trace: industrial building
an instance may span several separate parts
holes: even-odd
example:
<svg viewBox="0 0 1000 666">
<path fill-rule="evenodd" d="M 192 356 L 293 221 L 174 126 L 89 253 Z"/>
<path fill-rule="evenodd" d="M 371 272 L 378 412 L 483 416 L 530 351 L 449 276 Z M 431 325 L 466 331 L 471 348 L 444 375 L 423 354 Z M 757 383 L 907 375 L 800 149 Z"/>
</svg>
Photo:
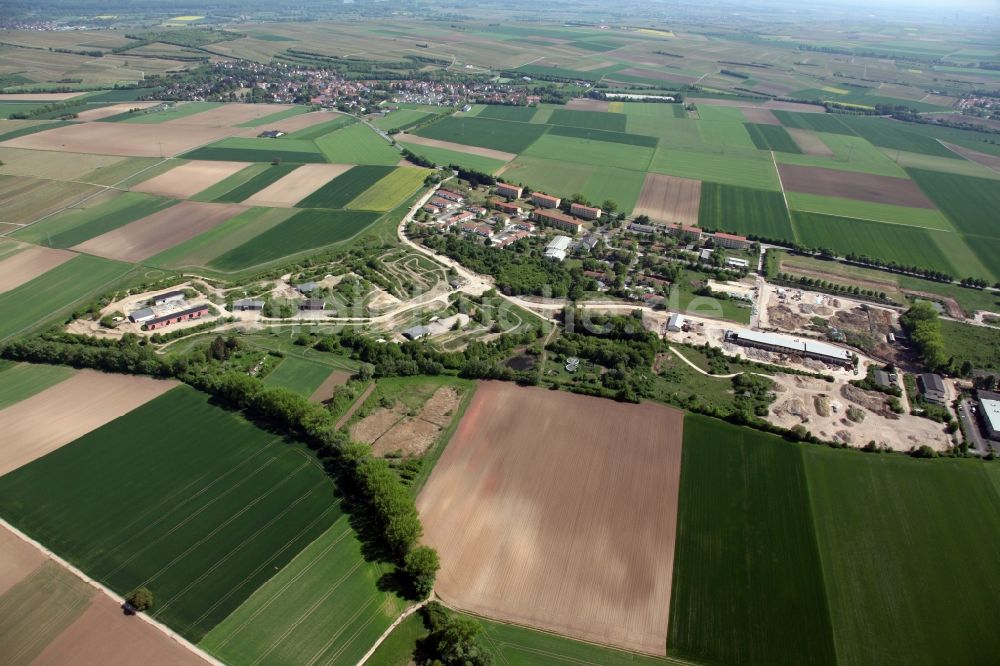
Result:
<svg viewBox="0 0 1000 666">
<path fill-rule="evenodd" d="M 402 335 L 410 340 L 417 340 L 428 336 L 431 332 L 429 328 L 425 326 L 420 325 L 409 328 L 403 331 Z"/>
<path fill-rule="evenodd" d="M 667 330 L 671 332 L 681 332 L 686 324 L 686 320 L 684 316 L 678 313 L 673 313 L 668 321 Z"/>
<path fill-rule="evenodd" d="M 233 301 L 233 311 L 259 311 L 263 309 L 265 301 L 256 299 L 241 299 Z"/>
<path fill-rule="evenodd" d="M 147 322 L 155 317 L 155 312 L 149 308 L 144 308 L 134 311 L 128 315 L 128 319 L 132 322 L 141 324 Z"/>
<path fill-rule="evenodd" d="M 175 290 L 153 296 L 151 300 L 152 304 L 156 306 L 183 301 L 185 297 L 184 291 L 179 290 Z"/>
<path fill-rule="evenodd" d="M 991 440 L 1000 442 L 1000 393 L 981 390 L 978 393 L 977 404 L 978 402 L 978 414 L 983 434 Z"/>
<path fill-rule="evenodd" d="M 812 340 L 802 340 L 779 334 L 759 332 L 746 330 L 727 330 L 725 334 L 725 340 L 734 344 L 747 347 L 756 348 L 779 353 L 791 354 L 849 368 L 854 366 L 854 357 L 852 353 L 845 349 L 821 342 Z"/>
<path fill-rule="evenodd" d="M 572 241 L 568 236 L 557 236 L 546 246 L 545 253 L 545 257 L 561 261 L 566 258 L 568 249 Z"/>
<path fill-rule="evenodd" d="M 184 310 L 148 320 L 143 327 L 147 330 L 154 330 L 168 326 L 173 324 L 200 318 L 209 313 L 209 309 L 207 305 L 199 305 Z"/>
</svg>

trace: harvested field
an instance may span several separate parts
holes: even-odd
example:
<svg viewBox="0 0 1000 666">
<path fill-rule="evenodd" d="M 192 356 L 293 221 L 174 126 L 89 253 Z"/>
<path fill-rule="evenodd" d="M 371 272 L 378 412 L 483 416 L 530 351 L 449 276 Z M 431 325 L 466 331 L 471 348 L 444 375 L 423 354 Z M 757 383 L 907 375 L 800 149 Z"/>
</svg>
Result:
<svg viewBox="0 0 1000 666">
<path fill-rule="evenodd" d="M 517 154 L 503 151 L 452 142 L 450 141 L 438 140 L 416 135 L 402 133 L 394 137 L 397 141 L 405 141 L 414 144 L 454 151 L 500 160 L 504 162 L 508 162 L 516 158 Z"/>
<path fill-rule="evenodd" d="M 565 106 L 566 109 L 605 112 L 609 112 L 609 102 L 605 100 L 600 100 L 588 98 L 576 98 L 569 101 Z"/>
<path fill-rule="evenodd" d="M 134 191 L 150 193 L 181 199 L 186 199 L 219 182 L 245 168 L 249 164 L 238 162 L 208 161 L 195 161 L 185 163 L 165 173 L 158 175 L 131 188 Z"/>
<path fill-rule="evenodd" d="M 211 229 L 243 211 L 245 207 L 234 204 L 215 204 L 186 201 L 91 239 L 74 247 L 78 251 L 107 258 L 130 262 L 136 262 L 166 250 Z"/>
<path fill-rule="evenodd" d="M 144 102 L 134 101 L 85 110 L 77 113 L 77 120 L 86 122 L 89 121 L 97 121 L 117 115 L 127 113 L 133 109 L 144 109 L 158 104 L 160 102 L 152 101 L 146 101 Z"/>
<path fill-rule="evenodd" d="M 677 222 L 690 225 L 696 225 L 698 220 L 701 191 L 701 181 L 653 173 L 647 173 L 638 202 L 633 211 L 634 215 L 647 215 L 654 221 Z"/>
<path fill-rule="evenodd" d="M 95 171 L 113 168 L 125 162 L 121 157 L 95 154 L 61 153 L 0 147 L 0 174 L 58 180 L 81 180 Z"/>
<path fill-rule="evenodd" d="M 768 108 L 748 106 L 740 108 L 748 122 L 753 123 L 772 125 L 779 125 L 781 124 L 777 117 Z"/>
<path fill-rule="evenodd" d="M 833 157 L 834 153 L 816 134 L 810 131 L 796 128 L 786 128 L 787 132 L 792 138 L 801 150 L 803 154 L 816 156 Z"/>
<path fill-rule="evenodd" d="M 446 601 L 462 609 L 596 642 L 664 656 L 665 652 L 677 516 L 683 413 L 658 404 L 635 405 L 497 382 L 482 383 L 417 502 L 425 528 L 425 542 L 439 550 L 442 565 L 435 591 Z"/>
<path fill-rule="evenodd" d="M 79 123 L 62 126 L 49 130 L 19 137 L 3 142 L 2 146 L 43 150 L 110 155 L 155 157 L 160 156 L 174 156 L 211 142 L 230 136 L 253 136 L 256 132 L 253 128 L 238 130 L 227 127 L 215 127 L 167 122 L 147 125 L 140 128 L 128 123 Z"/>
<path fill-rule="evenodd" d="M 906 179 L 813 167 L 779 164 L 778 167 L 784 189 L 789 191 L 828 196 L 841 197 L 869 202 L 923 208 L 935 208 L 915 183 Z"/>
<path fill-rule="evenodd" d="M 5 528 L 0 528 L 0 560 L 5 564 L 0 570 L 0 597 L 12 587 L 41 566 L 47 559 L 39 549 L 20 538 L 11 531 Z"/>
<path fill-rule="evenodd" d="M 101 191 L 98 187 L 82 183 L 47 180 L 36 178 L 0 175 L 0 221 L 15 224 L 25 224 L 34 222 L 48 215 L 74 205 Z"/>
<path fill-rule="evenodd" d="M 327 378 L 314 392 L 309 399 L 312 402 L 323 402 L 332 398 L 337 387 L 345 385 L 351 377 L 352 373 L 344 371 L 332 371 Z"/>
<path fill-rule="evenodd" d="M 63 101 L 87 94 L 86 90 L 81 92 L 49 93 L 6 93 L 0 94 L 0 103 L 14 101 L 35 101 L 43 103 Z"/>
<path fill-rule="evenodd" d="M 351 169 L 353 165 L 335 164 L 304 164 L 279 180 L 244 200 L 247 205 L 278 207 L 292 207 L 301 200 L 310 195 L 331 180 Z"/>
<path fill-rule="evenodd" d="M 175 386 L 177 382 L 156 380 L 137 376 L 107 374 L 90 370 L 83 370 L 72 377 L 7 408 L 0 411 L 0 431 L 4 432 L 5 445 L 0 451 L 0 475 L 5 474 L 68 443 L 160 395 Z"/>
<path fill-rule="evenodd" d="M 43 274 L 49 270 L 73 258 L 76 254 L 67 251 L 36 246 L 32 246 L 0 261 L 0 293 L 8 291 Z"/>
</svg>

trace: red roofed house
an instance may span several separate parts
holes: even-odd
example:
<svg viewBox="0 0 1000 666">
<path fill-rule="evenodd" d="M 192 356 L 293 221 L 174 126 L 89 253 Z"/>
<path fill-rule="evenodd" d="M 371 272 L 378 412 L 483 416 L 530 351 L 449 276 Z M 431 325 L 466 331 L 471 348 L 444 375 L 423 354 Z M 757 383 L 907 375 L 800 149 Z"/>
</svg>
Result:
<svg viewBox="0 0 1000 666">
<path fill-rule="evenodd" d="M 701 241 L 702 232 L 700 228 L 693 226 L 677 224 L 667 226 L 668 235 L 677 236 L 683 239 L 697 241 Z"/>
<path fill-rule="evenodd" d="M 491 202 L 494 207 L 510 216 L 521 218 L 525 218 L 526 216 L 525 210 L 521 207 L 515 204 L 505 202 L 503 201 L 495 200 Z"/>
<path fill-rule="evenodd" d="M 579 233 L 583 223 L 582 222 L 564 214 L 559 211 L 539 209 L 534 212 L 536 220 L 547 223 L 556 228 L 575 234 Z"/>
<path fill-rule="evenodd" d="M 434 206 L 440 209 L 450 209 L 455 207 L 454 203 L 445 199 L 438 197 L 434 197 L 430 199 L 429 203 Z"/>
<path fill-rule="evenodd" d="M 748 248 L 750 244 L 746 237 L 727 233 L 718 232 L 713 235 L 714 241 L 716 246 L 731 249 L 742 250 Z"/>
<path fill-rule="evenodd" d="M 458 203 L 462 203 L 464 200 L 464 196 L 450 190 L 443 189 L 439 189 L 436 193 L 438 197 Z"/>
<path fill-rule="evenodd" d="M 441 212 L 440 208 L 429 203 L 428 203 L 423 206 L 423 210 L 433 215 L 437 215 Z"/>
<path fill-rule="evenodd" d="M 557 208 L 561 202 L 561 198 L 554 197 L 538 192 L 534 192 L 532 195 L 532 202 L 536 205 L 543 208 Z"/>
<path fill-rule="evenodd" d="M 148 320 L 144 326 L 146 330 L 154 330 L 185 321 L 200 318 L 209 313 L 209 309 L 207 305 L 199 305 L 178 312 Z"/>
<path fill-rule="evenodd" d="M 599 208 L 584 205 L 577 203 L 572 203 L 570 209 L 571 214 L 589 220 L 598 220 L 602 215 L 603 211 Z"/>
<path fill-rule="evenodd" d="M 488 239 L 492 234 L 492 230 L 489 226 L 472 222 L 466 222 L 461 225 L 461 230 L 466 233 L 477 235 Z"/>
<path fill-rule="evenodd" d="M 496 186 L 497 193 L 502 196 L 516 199 L 521 197 L 524 189 L 521 187 L 504 183 L 498 182 Z"/>
</svg>

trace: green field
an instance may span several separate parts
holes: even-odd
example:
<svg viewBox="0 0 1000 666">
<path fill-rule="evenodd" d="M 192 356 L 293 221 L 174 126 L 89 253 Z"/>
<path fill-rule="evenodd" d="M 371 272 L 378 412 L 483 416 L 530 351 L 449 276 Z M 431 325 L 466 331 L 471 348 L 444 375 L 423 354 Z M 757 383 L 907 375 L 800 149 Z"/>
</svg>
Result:
<svg viewBox="0 0 1000 666">
<path fill-rule="evenodd" d="M 292 108 L 283 110 L 235 125 L 235 127 L 244 128 L 252 128 L 275 123 L 284 119 L 305 113 L 311 110 L 309 106 L 296 106 Z"/>
<path fill-rule="evenodd" d="M 384 211 L 391 210 L 402 203 L 421 187 L 430 171 L 422 168 L 404 167 L 399 167 L 376 182 L 345 206 L 350 209 Z"/>
<path fill-rule="evenodd" d="M 3 641 L 4 663 L 10 666 L 28 666 L 42 651 L 87 610 L 96 592 L 91 586 L 68 570 L 52 561 L 45 561 L 41 566 L 0 595 L 0 637 Z"/>
<path fill-rule="evenodd" d="M 770 160 L 747 159 L 741 156 L 674 150 L 661 147 L 655 153 L 648 170 L 654 172 L 699 180 L 759 189 L 779 191 L 780 187 L 776 170 Z"/>
<path fill-rule="evenodd" d="M 996 371 L 1000 369 L 1000 330 L 943 319 L 940 323 L 947 356 L 954 359 L 957 368 L 966 360 L 971 362 L 974 368 Z"/>
<path fill-rule="evenodd" d="M 313 141 L 344 127 L 356 123 L 357 119 L 352 116 L 339 114 L 335 115 L 331 114 L 332 119 L 327 121 L 310 126 L 296 131 L 279 138 L 282 142 L 300 140 Z"/>
<path fill-rule="evenodd" d="M 1000 611 L 1000 578 L 996 574 L 996 554 L 1000 545 L 1000 498 L 987 475 L 995 468 L 964 460 L 919 461 L 900 456 L 871 456 L 810 446 L 803 452 L 817 537 L 822 557 L 838 660 L 843 665 L 894 664 L 990 664 L 1000 652 L 1000 634 L 995 629 L 995 619 Z"/>
<path fill-rule="evenodd" d="M 736 122 L 706 121 L 697 121 L 697 127 L 703 144 L 708 147 L 717 147 L 717 150 L 726 151 L 738 150 L 745 154 L 759 151 L 747 129 L 745 123 Z M 765 153 L 760 157 L 771 157 Z"/>
<path fill-rule="evenodd" d="M 59 383 L 75 374 L 75 370 L 65 366 L 38 365 L 24 363 L 3 369 L 0 373 L 0 409 L 3 409 Z"/>
<path fill-rule="evenodd" d="M 287 357 L 266 377 L 264 382 L 267 386 L 285 388 L 300 394 L 308 399 L 330 374 L 330 366 L 294 357 Z"/>
<path fill-rule="evenodd" d="M 794 232 L 801 244 L 809 247 L 830 249 L 841 255 L 855 254 L 881 258 L 907 266 L 919 266 L 959 274 L 951 260 L 937 245 L 938 234 L 953 235 L 914 227 L 797 211 L 792 214 Z"/>
<path fill-rule="evenodd" d="M 761 150 L 771 150 L 779 152 L 798 154 L 802 152 L 798 145 L 784 127 L 777 125 L 746 123 L 745 127 L 754 144 Z"/>
<path fill-rule="evenodd" d="M 68 248 L 174 205 L 177 201 L 158 196 L 132 192 L 125 192 L 107 201 L 102 197 L 97 197 L 86 203 L 96 203 L 93 207 L 70 209 L 47 218 L 14 234 L 16 238 L 46 246 L 60 248 Z"/>
<path fill-rule="evenodd" d="M 398 150 L 365 125 L 360 123 L 355 123 L 316 139 L 315 144 L 330 163 L 347 164 L 394 165 L 401 159 Z"/>
<path fill-rule="evenodd" d="M 548 126 L 537 124 L 512 122 L 488 118 L 472 117 L 457 117 L 451 116 L 417 130 L 415 134 L 429 138 L 514 153 L 521 153 L 546 132 Z"/>
<path fill-rule="evenodd" d="M 625 114 L 594 111 L 576 110 L 557 108 L 552 113 L 548 122 L 554 125 L 620 132 L 626 132 L 627 117 Z"/>
<path fill-rule="evenodd" d="M 1000 220 L 997 219 L 996 212 L 1000 206 L 1000 183 L 994 180 L 918 169 L 907 169 L 908 173 L 924 192 L 948 217 L 959 231 L 970 235 L 1000 238 Z M 996 265 L 997 259 L 995 254 L 990 256 L 982 256 L 983 262 L 990 262 Z"/>
<path fill-rule="evenodd" d="M 832 197 L 792 192 L 786 192 L 788 206 L 793 210 L 877 221 L 916 227 L 948 231 L 955 231 L 949 222 L 938 210 L 926 208 L 916 208 L 863 201 L 838 197 Z"/>
<path fill-rule="evenodd" d="M 157 124 L 190 116 L 222 106 L 219 102 L 196 102 L 179 103 L 167 110 L 158 112 L 129 114 L 121 119 L 120 122 L 139 124 Z"/>
<path fill-rule="evenodd" d="M 880 118 L 876 118 L 853 116 L 845 116 L 840 120 L 856 133 L 876 146 L 915 153 L 961 159 L 932 137 L 909 131 L 909 124 Z"/>
<path fill-rule="evenodd" d="M 455 164 L 486 173 L 493 173 L 506 164 L 504 161 L 496 159 L 463 152 L 399 141 L 398 143 L 412 152 L 427 159 L 440 166 Z"/>
<path fill-rule="evenodd" d="M 0 142 L 19 137 L 24 136 L 70 124 L 68 121 L 34 122 L 30 121 L 6 121 L 0 125 Z M 2 111 L 0 111 L 0 116 L 3 116 Z"/>
<path fill-rule="evenodd" d="M 228 663 L 309 664 L 313 663 L 355 665 L 402 610 L 402 600 L 378 590 L 378 580 L 383 572 L 377 564 L 365 561 L 360 544 L 346 518 L 341 518 L 310 544 L 202 640 L 199 646 Z"/>
<path fill-rule="evenodd" d="M 128 264 L 85 255 L 79 255 L 32 280 L 0 295 L 0 310 L 4 315 L 0 320 L 0 341 L 51 319 L 85 297 L 95 296 L 108 287 L 111 283 L 125 275 L 132 267 Z"/>
<path fill-rule="evenodd" d="M 525 155 L 511 162 L 504 174 L 505 181 L 527 184 L 537 189 L 564 197 L 580 192 L 593 203 L 600 204 L 606 199 L 613 199 L 618 205 L 620 210 L 631 211 L 642 189 L 645 177 L 645 172 L 613 167 L 605 167 L 544 159 Z"/>
<path fill-rule="evenodd" d="M 835 114 L 817 113 L 804 113 L 779 110 L 774 110 L 773 113 L 785 127 L 808 130 L 824 133 L 829 133 L 847 135 L 853 135 L 854 131 L 840 120 L 839 116 Z"/>
<path fill-rule="evenodd" d="M 476 117 L 483 118 L 490 118 L 508 121 L 523 122 L 531 122 L 535 115 L 538 111 L 538 107 L 528 107 L 497 105 L 487 105 L 476 114 Z"/>
<path fill-rule="evenodd" d="M 576 138 L 628 145 L 655 148 L 659 140 L 654 136 L 650 136 L 598 129 L 591 129 L 579 127 L 554 126 L 549 131 L 547 136 L 556 136 Z"/>
<path fill-rule="evenodd" d="M 380 213 L 361 211 L 302 210 L 290 218 L 212 260 L 208 266 L 227 272 L 242 270 L 301 252 L 319 249 L 331 244 L 349 239 L 368 228 L 380 217 Z"/>
<path fill-rule="evenodd" d="M 208 194 L 208 190 L 199 193 L 199 197 L 204 196 L 208 201 L 223 203 L 236 203 L 241 202 L 289 174 L 301 165 L 293 164 L 265 165 L 255 164 L 226 179 L 211 188 L 213 192 Z M 249 170 L 250 174 L 243 174 Z M 214 196 L 215 192 L 220 192 Z"/>
<path fill-rule="evenodd" d="M 787 208 L 781 193 L 736 186 L 702 182 L 698 225 L 706 229 L 717 230 L 775 240 L 794 241 L 794 236 Z"/>
<path fill-rule="evenodd" d="M 588 164 L 596 166 L 608 166 L 645 172 L 654 153 L 653 148 L 562 136 L 549 133 L 536 140 L 523 154 L 528 156 L 560 161 L 575 164 Z"/>
<path fill-rule="evenodd" d="M 775 159 L 780 163 L 822 167 L 839 170 L 907 178 L 905 171 L 894 161 L 895 153 L 890 157 L 861 137 L 826 133 L 816 134 L 834 155 L 828 156 L 782 153 L 775 153 Z M 959 163 L 959 161 L 940 158 L 932 158 L 949 162 Z"/>
<path fill-rule="evenodd" d="M 372 124 L 379 129 L 385 131 L 396 129 L 402 130 L 431 116 L 432 114 L 423 111 L 406 109 L 401 109 L 396 111 L 391 112 L 387 115 L 374 120 Z"/>
<path fill-rule="evenodd" d="M 327 161 L 313 141 L 305 140 L 231 137 L 191 151 L 182 156 L 186 159 L 199 160 L 256 162 L 271 162 L 275 160 L 292 163 L 322 163 Z"/>
<path fill-rule="evenodd" d="M 392 173 L 396 168 L 389 166 L 367 165 L 360 165 L 352 168 L 333 179 L 295 205 L 301 208 L 343 208 L 378 181 Z"/>
<path fill-rule="evenodd" d="M 835 664 L 836 654 L 801 449 L 776 437 L 690 413 L 685 416 L 678 526 L 668 643 L 668 655 L 703 663 L 756 664 Z"/>
<path fill-rule="evenodd" d="M 255 237 L 282 223 L 297 212 L 293 209 L 254 207 L 237 215 L 208 231 L 145 260 L 144 264 L 166 268 L 205 268 L 217 257 L 249 241 Z"/>
<path fill-rule="evenodd" d="M 92 576 L 122 594 L 144 584 L 156 595 L 152 615 L 194 642 L 221 621 L 308 544 L 321 535 L 341 515 L 332 483 L 308 451 L 249 424 L 237 415 L 212 405 L 208 397 L 183 385 L 34 462 L 0 478 L 0 514 Z"/>
</svg>

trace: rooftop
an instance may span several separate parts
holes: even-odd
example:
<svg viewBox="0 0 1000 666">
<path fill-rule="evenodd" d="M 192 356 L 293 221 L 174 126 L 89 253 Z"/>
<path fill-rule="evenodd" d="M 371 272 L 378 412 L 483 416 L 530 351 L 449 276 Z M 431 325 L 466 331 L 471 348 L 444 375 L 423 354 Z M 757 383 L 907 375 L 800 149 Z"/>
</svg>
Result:
<svg viewBox="0 0 1000 666">
<path fill-rule="evenodd" d="M 979 400 L 983 416 L 987 421 L 992 430 L 996 431 L 1000 431 L 1000 394 L 986 391 L 979 391 Z"/>
</svg>

